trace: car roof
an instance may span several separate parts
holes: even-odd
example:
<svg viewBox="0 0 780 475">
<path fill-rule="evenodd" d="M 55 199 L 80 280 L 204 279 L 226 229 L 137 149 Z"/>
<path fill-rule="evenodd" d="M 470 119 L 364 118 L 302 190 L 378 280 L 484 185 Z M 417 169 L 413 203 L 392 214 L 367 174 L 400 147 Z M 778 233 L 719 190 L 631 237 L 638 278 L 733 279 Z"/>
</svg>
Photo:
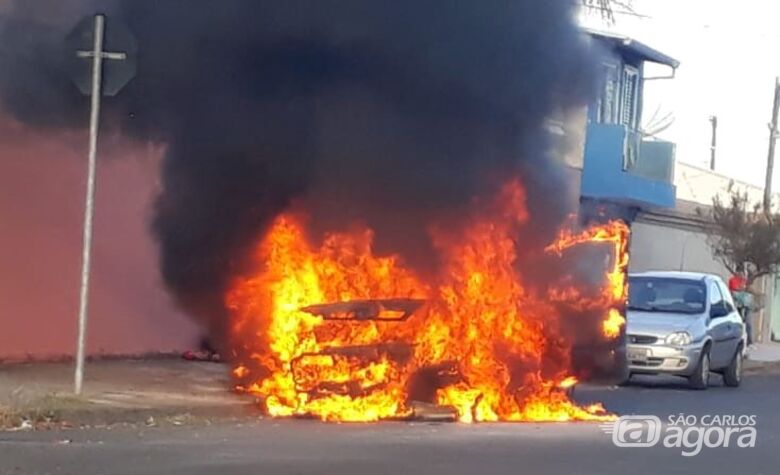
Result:
<svg viewBox="0 0 780 475">
<path fill-rule="evenodd" d="M 648 271 L 650 272 L 634 273 L 630 273 L 628 277 L 640 277 L 663 278 L 694 280 L 719 279 L 717 275 L 694 272 L 672 271 Z"/>
</svg>

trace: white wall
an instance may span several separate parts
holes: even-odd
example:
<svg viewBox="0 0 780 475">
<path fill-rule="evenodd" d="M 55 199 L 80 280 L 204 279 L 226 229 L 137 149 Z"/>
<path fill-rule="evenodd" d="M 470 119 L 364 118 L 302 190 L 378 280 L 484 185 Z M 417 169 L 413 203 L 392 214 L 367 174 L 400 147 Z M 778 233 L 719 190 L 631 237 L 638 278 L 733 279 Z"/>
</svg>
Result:
<svg viewBox="0 0 780 475">
<path fill-rule="evenodd" d="M 706 236 L 702 233 L 685 230 L 652 223 L 636 222 L 632 226 L 630 272 L 639 272 L 657 270 L 680 270 L 711 273 L 719 275 L 725 279 L 729 278 L 729 273 L 724 266 L 714 259 L 706 241 Z"/>
<path fill-rule="evenodd" d="M 675 184 L 677 188 L 677 199 L 707 205 L 711 205 L 714 197 L 718 195 L 722 197 L 727 196 L 729 185 L 733 183 L 734 189 L 747 193 L 751 203 L 761 203 L 763 199 L 763 188 L 744 182 L 739 181 L 725 175 L 720 174 L 707 169 L 685 163 L 679 162 L 675 165 Z M 780 202 L 779 196 L 775 193 L 773 200 L 776 204 Z"/>
</svg>

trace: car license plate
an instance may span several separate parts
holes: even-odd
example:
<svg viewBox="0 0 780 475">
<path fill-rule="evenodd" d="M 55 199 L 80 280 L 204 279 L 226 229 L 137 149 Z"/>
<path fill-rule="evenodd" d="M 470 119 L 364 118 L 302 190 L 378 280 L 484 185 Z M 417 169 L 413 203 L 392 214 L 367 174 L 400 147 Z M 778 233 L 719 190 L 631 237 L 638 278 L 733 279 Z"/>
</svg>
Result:
<svg viewBox="0 0 780 475">
<path fill-rule="evenodd" d="M 646 362 L 648 358 L 648 350 L 644 349 L 627 349 L 627 356 L 630 361 Z"/>
</svg>

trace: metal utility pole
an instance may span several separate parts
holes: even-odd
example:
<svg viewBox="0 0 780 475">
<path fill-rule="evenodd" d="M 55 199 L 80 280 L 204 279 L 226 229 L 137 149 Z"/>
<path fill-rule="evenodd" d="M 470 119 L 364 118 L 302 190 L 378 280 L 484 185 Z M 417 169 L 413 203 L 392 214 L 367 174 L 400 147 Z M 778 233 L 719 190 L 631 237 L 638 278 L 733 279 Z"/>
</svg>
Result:
<svg viewBox="0 0 780 475">
<path fill-rule="evenodd" d="M 86 59 L 91 63 L 91 75 L 86 79 L 80 71 L 74 73 L 74 79 L 84 93 L 89 94 L 91 99 L 87 183 L 83 232 L 82 260 L 79 298 L 78 333 L 74 389 L 75 394 L 80 395 L 83 390 L 84 369 L 86 354 L 86 339 L 88 312 L 91 254 L 96 183 L 97 154 L 101 101 L 104 92 L 104 64 L 105 60 L 123 61 L 128 59 L 128 54 L 124 52 L 106 52 L 104 46 L 106 38 L 106 17 L 99 14 L 82 22 L 71 35 L 76 40 L 77 45 L 82 44 L 82 40 L 91 38 L 91 50 L 76 49 L 75 58 L 80 62 Z M 129 79 L 124 79 L 128 70 L 126 66 L 119 81 L 111 79 L 111 88 L 117 89 L 117 83 L 126 84 Z M 134 63 L 129 66 L 133 70 L 130 79 L 134 73 Z"/>
<path fill-rule="evenodd" d="M 718 116 L 711 116 L 710 120 L 712 128 L 711 145 L 711 149 L 710 170 L 714 171 L 716 166 L 717 137 L 718 120 Z"/>
<path fill-rule="evenodd" d="M 103 51 L 105 24 L 105 17 L 101 15 L 96 15 L 94 26 L 94 46 L 91 53 L 92 67 L 91 113 L 90 117 L 88 167 L 83 238 L 81 278 L 78 323 L 78 334 L 74 392 L 78 395 L 82 394 L 85 357 L 86 331 L 88 312 L 88 303 L 92 237 L 93 233 L 94 200 L 95 192 L 97 148 L 101 99 Z M 90 52 L 80 51 L 76 55 L 84 57 Z"/>
<path fill-rule="evenodd" d="M 775 152 L 778 135 L 778 120 L 780 112 L 780 78 L 776 78 L 774 96 L 772 121 L 769 125 L 770 133 L 769 148 L 766 172 L 766 178 L 763 203 L 764 211 L 768 214 L 771 210 L 772 180 L 773 180 Z"/>
</svg>

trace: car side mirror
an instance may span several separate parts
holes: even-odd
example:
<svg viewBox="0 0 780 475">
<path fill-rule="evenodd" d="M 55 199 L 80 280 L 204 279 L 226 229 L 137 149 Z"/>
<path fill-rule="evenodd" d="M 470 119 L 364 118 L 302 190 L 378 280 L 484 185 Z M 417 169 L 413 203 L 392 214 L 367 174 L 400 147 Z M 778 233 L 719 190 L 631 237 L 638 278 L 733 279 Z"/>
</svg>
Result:
<svg viewBox="0 0 780 475">
<path fill-rule="evenodd" d="M 729 315 L 729 309 L 725 303 L 721 302 L 721 303 L 716 304 L 711 307 L 710 315 L 711 319 L 716 319 L 725 317 Z"/>
</svg>

